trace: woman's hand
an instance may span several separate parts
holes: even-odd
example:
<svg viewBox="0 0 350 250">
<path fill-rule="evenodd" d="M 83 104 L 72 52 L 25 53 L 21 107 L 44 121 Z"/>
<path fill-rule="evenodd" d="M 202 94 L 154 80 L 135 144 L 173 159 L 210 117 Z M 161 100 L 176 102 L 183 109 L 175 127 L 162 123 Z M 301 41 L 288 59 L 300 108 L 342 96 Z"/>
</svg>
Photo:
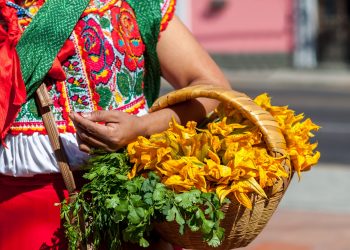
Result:
<svg viewBox="0 0 350 250">
<path fill-rule="evenodd" d="M 141 117 L 134 116 L 118 111 L 97 111 L 81 116 L 73 112 L 70 116 L 74 123 L 77 130 L 80 150 L 87 152 L 91 152 L 91 147 L 103 149 L 110 152 L 115 151 L 126 145 L 139 136 L 147 136 L 163 131 L 168 128 L 169 122 L 173 118 L 179 123 L 184 124 L 188 121 L 193 120 L 198 122 L 205 118 L 206 114 L 215 109 L 218 103 L 217 101 L 205 98 L 197 98 L 197 99 L 181 103 L 146 115 Z M 189 86 L 201 84 L 209 84 L 219 86 L 230 89 L 230 85 L 221 71 L 205 50 L 201 47 L 188 30 L 177 17 L 175 17 L 169 24 L 167 29 L 161 34 L 157 49 L 163 77 L 176 89 L 180 89 Z"/>
<path fill-rule="evenodd" d="M 89 153 L 91 152 L 91 148 L 98 148 L 109 152 L 113 152 L 125 146 L 140 135 L 143 135 L 143 124 L 140 117 L 135 116 L 119 111 L 95 111 L 91 113 L 84 113 L 80 115 L 76 113 L 71 113 L 70 116 L 76 128 L 77 132 L 80 150 Z"/>
</svg>

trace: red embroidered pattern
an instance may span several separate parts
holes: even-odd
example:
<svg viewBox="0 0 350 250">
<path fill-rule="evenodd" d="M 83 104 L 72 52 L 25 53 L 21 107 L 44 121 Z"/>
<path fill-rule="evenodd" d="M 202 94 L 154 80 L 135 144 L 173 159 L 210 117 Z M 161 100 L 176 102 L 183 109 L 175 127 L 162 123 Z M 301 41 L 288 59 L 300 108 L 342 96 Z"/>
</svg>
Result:
<svg viewBox="0 0 350 250">
<path fill-rule="evenodd" d="M 75 133 L 74 126 L 68 115 L 70 111 L 81 112 L 89 112 L 102 109 L 117 110 L 137 115 L 144 111 L 147 107 L 143 91 L 144 57 L 145 46 L 142 41 L 133 10 L 124 0 L 91 0 L 90 5 L 82 16 L 70 38 L 74 43 L 76 50 L 76 54 L 70 58 L 62 65 L 68 79 L 48 87 L 53 100 L 53 111 L 60 133 L 69 132 Z M 15 135 L 21 133 L 30 135 L 36 132 L 46 134 L 41 118 L 37 115 L 34 101 L 28 101 L 23 107 L 17 120 L 11 129 L 11 133 Z M 161 30 L 164 30 L 174 14 L 175 0 L 161 0 L 160 4 L 162 8 L 162 15 Z M 34 0 L 27 7 L 33 15 L 37 12 L 44 1 L 40 0 Z M 30 19 L 25 18 L 18 21 L 24 29 L 30 23 Z"/>
<path fill-rule="evenodd" d="M 162 17 L 160 31 L 164 31 L 168 25 L 169 23 L 172 19 L 175 13 L 176 0 L 165 0 L 165 2 L 162 7 Z"/>
<path fill-rule="evenodd" d="M 112 32 L 112 37 L 114 45 L 119 52 L 124 55 L 124 63 L 127 69 L 134 72 L 138 68 L 144 68 L 144 63 L 143 54 L 145 50 L 145 46 L 141 39 L 141 36 L 139 31 L 134 13 L 130 7 L 126 2 L 123 2 L 121 7 L 115 7 L 111 9 L 111 21 L 113 29 Z"/>
</svg>

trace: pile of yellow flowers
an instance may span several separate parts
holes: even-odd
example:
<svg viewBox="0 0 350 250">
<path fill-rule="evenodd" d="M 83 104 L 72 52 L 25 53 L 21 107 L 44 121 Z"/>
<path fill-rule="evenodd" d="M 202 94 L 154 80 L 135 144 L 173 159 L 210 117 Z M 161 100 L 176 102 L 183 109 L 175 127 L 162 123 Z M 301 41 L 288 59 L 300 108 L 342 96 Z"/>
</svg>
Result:
<svg viewBox="0 0 350 250">
<path fill-rule="evenodd" d="M 143 174 L 153 170 L 162 178 L 162 183 L 178 192 L 186 192 L 194 187 L 204 192 L 216 192 L 222 202 L 227 197 L 231 199 L 235 198 L 242 204 L 251 210 L 252 205 L 248 195 L 252 191 L 266 198 L 264 188 L 273 185 L 280 177 L 289 177 L 282 165 L 285 157 L 275 158 L 269 155 L 261 133 L 256 125 L 246 119 L 236 110 L 221 104 L 216 111 L 217 119 L 207 124 L 205 129 L 197 128 L 196 122 L 188 122 L 186 127 L 179 125 L 174 119 L 170 123 L 170 127 L 164 132 L 152 135 L 149 139 L 141 136 L 127 147 L 130 160 L 134 165 L 132 170 L 129 174 L 129 179 L 138 174 Z M 295 170 L 299 176 L 301 171 L 309 170 L 311 166 L 316 164 L 320 156 L 320 152 L 314 152 L 317 143 L 311 144 L 310 139 L 313 135 L 310 131 L 320 129 L 309 119 L 304 120 L 303 114 L 297 115 L 287 107 L 272 106 L 268 94 L 262 94 L 255 99 L 256 103 L 273 115 L 279 124 L 287 142 L 288 152 Z"/>
</svg>

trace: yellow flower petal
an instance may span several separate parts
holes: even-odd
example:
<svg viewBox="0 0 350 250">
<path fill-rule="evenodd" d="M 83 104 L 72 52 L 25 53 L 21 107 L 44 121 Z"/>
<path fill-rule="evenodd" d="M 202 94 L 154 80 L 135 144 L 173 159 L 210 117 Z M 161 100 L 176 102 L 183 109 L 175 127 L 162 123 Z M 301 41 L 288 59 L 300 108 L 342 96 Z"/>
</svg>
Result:
<svg viewBox="0 0 350 250">
<path fill-rule="evenodd" d="M 248 196 L 247 197 L 246 193 L 243 193 L 236 191 L 235 190 L 234 194 L 239 203 L 241 204 L 250 210 L 252 209 L 252 203 Z"/>
</svg>

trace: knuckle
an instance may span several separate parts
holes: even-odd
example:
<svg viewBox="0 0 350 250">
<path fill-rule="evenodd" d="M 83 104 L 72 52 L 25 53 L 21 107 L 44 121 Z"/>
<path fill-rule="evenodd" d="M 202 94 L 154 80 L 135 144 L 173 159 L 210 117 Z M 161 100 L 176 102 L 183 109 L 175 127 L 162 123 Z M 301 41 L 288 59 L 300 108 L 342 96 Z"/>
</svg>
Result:
<svg viewBox="0 0 350 250">
<path fill-rule="evenodd" d="M 87 140 L 89 138 L 85 132 L 81 132 L 79 135 L 79 137 L 83 140 Z"/>
<path fill-rule="evenodd" d="M 101 111 L 95 111 L 94 114 L 96 119 L 98 120 L 102 119 L 103 116 Z"/>
</svg>

